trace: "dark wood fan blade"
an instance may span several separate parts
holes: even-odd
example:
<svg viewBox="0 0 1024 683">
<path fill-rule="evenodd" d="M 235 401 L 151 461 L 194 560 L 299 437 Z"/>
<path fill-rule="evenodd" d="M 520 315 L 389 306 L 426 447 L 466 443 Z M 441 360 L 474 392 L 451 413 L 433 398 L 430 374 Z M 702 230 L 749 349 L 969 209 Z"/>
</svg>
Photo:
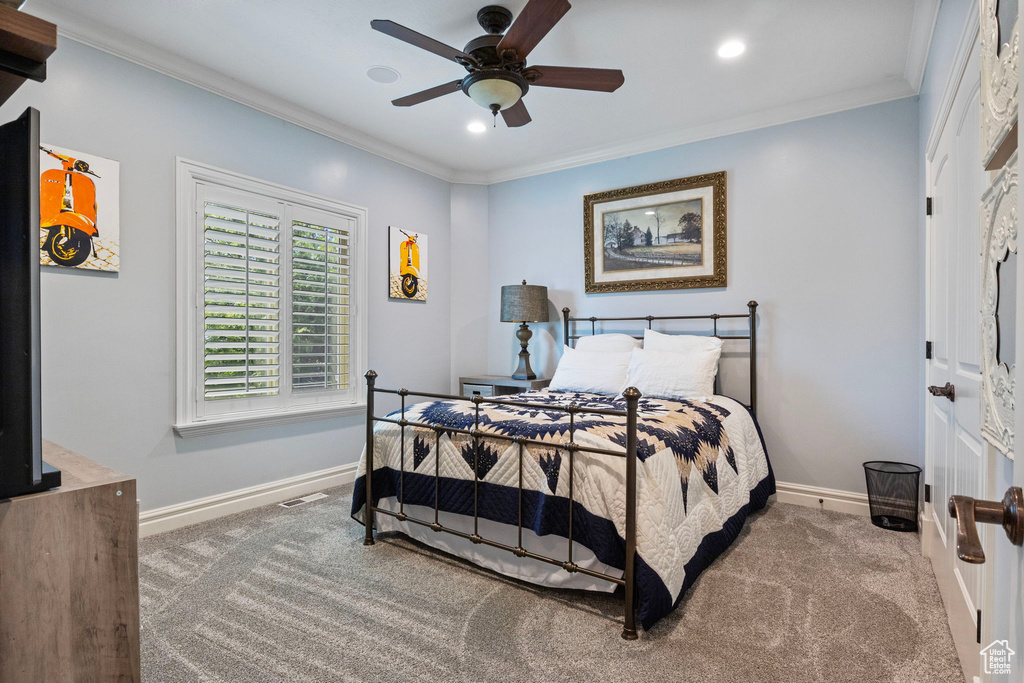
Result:
<svg viewBox="0 0 1024 683">
<path fill-rule="evenodd" d="M 460 89 L 461 79 L 460 79 L 409 95 L 392 101 L 393 105 L 401 107 L 411 106 L 455 92 Z"/>
<path fill-rule="evenodd" d="M 573 67 L 541 66 L 528 68 L 524 73 L 532 85 L 539 86 L 608 92 L 613 92 L 624 83 L 624 76 L 621 70 Z"/>
<path fill-rule="evenodd" d="M 496 48 L 499 57 L 504 50 L 511 48 L 515 50 L 519 61 L 525 60 L 527 56 L 572 6 L 567 0 L 530 0 L 503 37 Z"/>
<path fill-rule="evenodd" d="M 371 20 L 371 28 L 390 36 L 458 63 L 464 61 L 471 64 L 477 63 L 473 57 L 457 49 L 389 20 Z"/>
<path fill-rule="evenodd" d="M 520 99 L 517 103 L 507 109 L 501 110 L 501 114 L 505 122 L 508 127 L 520 127 L 529 123 L 532 119 L 522 99 Z"/>
</svg>

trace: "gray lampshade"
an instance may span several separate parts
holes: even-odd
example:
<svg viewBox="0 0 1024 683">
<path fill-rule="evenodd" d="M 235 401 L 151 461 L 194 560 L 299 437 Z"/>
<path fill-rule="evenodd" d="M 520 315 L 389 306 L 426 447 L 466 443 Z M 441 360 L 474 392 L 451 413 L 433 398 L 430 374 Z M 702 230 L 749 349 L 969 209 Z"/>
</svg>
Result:
<svg viewBox="0 0 1024 683">
<path fill-rule="evenodd" d="M 547 288 L 545 286 L 527 285 L 525 279 L 521 285 L 501 286 L 501 322 L 545 322 L 549 321 L 548 310 Z"/>
</svg>

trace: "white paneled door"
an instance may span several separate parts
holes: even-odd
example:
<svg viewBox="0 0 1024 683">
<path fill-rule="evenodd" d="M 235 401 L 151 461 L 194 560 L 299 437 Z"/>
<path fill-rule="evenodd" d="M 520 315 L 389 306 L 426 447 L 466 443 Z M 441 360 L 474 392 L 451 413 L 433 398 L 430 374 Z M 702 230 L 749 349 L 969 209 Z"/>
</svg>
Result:
<svg viewBox="0 0 1024 683">
<path fill-rule="evenodd" d="M 991 565 L 970 565 L 956 559 L 956 521 L 949 513 L 946 502 L 955 494 L 990 500 L 990 474 L 994 458 L 980 431 L 981 336 L 980 201 L 988 182 L 982 165 L 980 148 L 979 51 L 976 44 L 963 70 L 946 116 L 931 134 L 927 160 L 928 193 L 931 201 L 931 215 L 927 220 L 926 328 L 932 356 L 926 362 L 926 386 L 952 389 L 939 395 L 926 394 L 926 452 L 925 483 L 930 487 L 930 502 L 925 503 L 923 522 L 923 546 L 933 564 L 967 680 L 982 675 L 977 637 L 980 611 L 989 610 Z M 978 527 L 987 553 L 992 547 L 994 528 L 988 525 Z"/>
</svg>

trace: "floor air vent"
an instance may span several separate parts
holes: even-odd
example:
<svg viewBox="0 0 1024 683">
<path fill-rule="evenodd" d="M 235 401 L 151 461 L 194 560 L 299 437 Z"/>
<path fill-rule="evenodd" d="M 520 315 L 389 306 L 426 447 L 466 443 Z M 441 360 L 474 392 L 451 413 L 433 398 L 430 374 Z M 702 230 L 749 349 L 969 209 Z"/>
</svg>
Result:
<svg viewBox="0 0 1024 683">
<path fill-rule="evenodd" d="M 296 499 L 279 503 L 280 507 L 291 508 L 296 507 L 311 502 L 322 499 L 327 497 L 327 494 L 320 492 L 314 493 L 301 498 Z"/>
</svg>

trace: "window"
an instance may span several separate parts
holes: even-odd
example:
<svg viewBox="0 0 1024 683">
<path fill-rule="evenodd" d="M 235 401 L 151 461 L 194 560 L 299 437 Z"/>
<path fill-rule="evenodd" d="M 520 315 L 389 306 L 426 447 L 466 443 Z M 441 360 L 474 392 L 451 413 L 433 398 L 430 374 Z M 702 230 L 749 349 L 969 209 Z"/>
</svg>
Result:
<svg viewBox="0 0 1024 683">
<path fill-rule="evenodd" d="M 349 231 L 297 221 L 292 222 L 292 288 L 293 296 L 291 312 L 292 328 L 292 391 L 297 392 L 324 390 L 340 391 L 349 389 L 348 357 L 350 320 L 349 313 Z"/>
<path fill-rule="evenodd" d="M 361 374 L 365 370 L 366 329 L 359 312 L 365 309 L 365 210 L 218 169 L 178 159 L 178 392 L 176 430 L 184 437 L 354 413 L 366 408 Z"/>
</svg>

